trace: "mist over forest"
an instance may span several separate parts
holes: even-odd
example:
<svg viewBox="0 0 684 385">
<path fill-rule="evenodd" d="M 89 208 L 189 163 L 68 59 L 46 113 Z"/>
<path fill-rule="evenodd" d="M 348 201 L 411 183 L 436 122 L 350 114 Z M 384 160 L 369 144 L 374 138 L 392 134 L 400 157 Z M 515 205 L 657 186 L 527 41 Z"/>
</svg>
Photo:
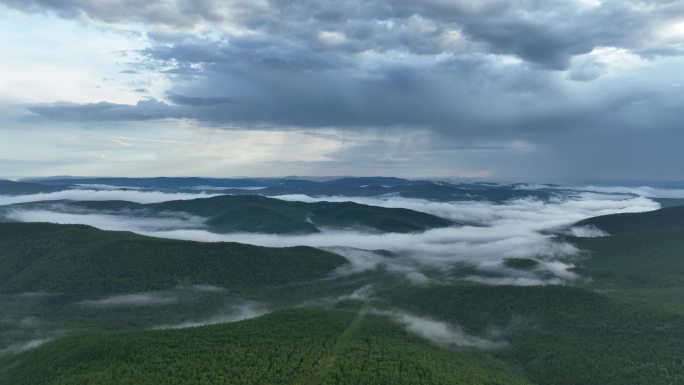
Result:
<svg viewBox="0 0 684 385">
<path fill-rule="evenodd" d="M 678 337 L 680 278 L 678 233 L 684 226 L 678 188 L 642 188 L 393 180 L 404 189 L 387 193 L 356 195 L 357 189 L 393 189 L 366 178 L 300 182 L 281 180 L 293 193 L 272 195 L 263 189 L 226 189 L 208 184 L 251 184 L 243 180 L 208 180 L 161 187 L 143 179 L 81 184 L 79 180 L 4 182 L 8 187 L 0 196 L 0 263 L 0 302 L 6 311 L 2 321 L 0 357 L 4 379 L 26 384 L 56 375 L 68 384 L 79 377 L 98 382 L 103 376 L 88 369 L 91 364 L 113 374 L 123 367 L 138 371 L 130 381 L 146 381 L 157 369 L 139 371 L 138 366 L 153 367 L 161 345 L 220 332 L 218 327 L 236 331 L 234 342 L 211 342 L 201 351 L 209 357 L 226 357 L 250 335 L 277 321 L 284 338 L 295 338 L 300 323 L 315 323 L 312 340 L 295 346 L 335 360 L 330 367 L 301 350 L 289 353 L 311 363 L 294 371 L 308 380 L 333 377 L 359 380 L 366 370 L 344 360 L 378 354 L 373 350 L 342 353 L 336 349 L 354 349 L 370 332 L 388 364 L 418 368 L 417 354 L 427 356 L 443 365 L 426 373 L 436 383 L 460 383 L 466 367 L 476 384 L 490 377 L 501 383 L 616 383 L 629 380 L 625 367 L 611 363 L 616 357 L 642 367 L 640 378 L 664 382 L 678 377 L 677 361 L 661 360 L 681 347 L 664 342 Z M 108 348 L 85 368 L 56 373 L 51 369 L 58 351 L 78 356 L 106 346 L 127 346 L 135 352 L 135 362 L 118 363 L 116 348 Z M 180 358 L 187 346 L 180 344 L 166 357 L 183 373 L 194 368 L 207 373 L 206 382 L 219 381 L 226 369 Z M 419 372 L 386 368 L 372 381 L 411 381 Z M 643 338 L 659 348 L 672 347 L 644 361 L 631 353 L 643 345 Z M 328 352 L 326 334 L 335 330 L 328 317 L 342 319 L 352 316 Z M 555 364 L 583 368 L 597 360 L 601 363 L 591 377 L 555 369 Z M 283 343 L 268 339 L 255 343 L 253 353 L 268 351 Z M 247 377 L 260 375 L 260 369 L 247 369 L 247 362 L 235 361 Z M 273 374 L 272 381 L 293 381 L 297 376 Z M 452 200 L 433 198 L 445 190 L 455 191 Z M 336 195 L 320 195 L 321 186 L 338 191 Z M 117 342 L 99 339 L 115 330 Z M 540 366 L 537 362 L 550 350 L 554 354 Z M 424 197 L 416 196 L 410 186 L 420 186 Z M 288 366 L 291 358 L 278 356 L 279 363 Z M 654 327 L 671 331 L 654 335 Z M 595 354 L 578 354 L 589 347 Z M 457 362 L 461 369 L 447 369 Z"/>
<path fill-rule="evenodd" d="M 681 116 L 684 109 L 684 0 L 603 0 L 220 0 L 0 0 L 0 385 L 319 385 L 684 385 L 684 133 Z"/>
</svg>

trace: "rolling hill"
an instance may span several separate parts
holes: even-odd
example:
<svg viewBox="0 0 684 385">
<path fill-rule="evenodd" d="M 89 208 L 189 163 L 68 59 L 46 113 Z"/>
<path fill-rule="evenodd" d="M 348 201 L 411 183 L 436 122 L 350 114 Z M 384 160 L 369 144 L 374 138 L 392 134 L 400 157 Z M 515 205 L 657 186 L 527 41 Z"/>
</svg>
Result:
<svg viewBox="0 0 684 385">
<path fill-rule="evenodd" d="M 594 226 L 611 234 L 615 235 L 647 231 L 656 231 L 662 229 L 667 229 L 680 228 L 684 227 L 684 206 L 670 206 L 653 211 L 638 213 L 629 213 L 600 216 L 587 219 L 576 223 L 575 226 Z"/>
<path fill-rule="evenodd" d="M 250 320 L 229 324 L 184 329 L 74 336 L 61 339 L 15 357 L 6 358 L 8 371 L 0 375 L 13 385 L 70 384 L 186 384 L 190 385 L 215 384 L 381 384 L 532 385 L 522 374 L 494 359 L 473 350 L 450 351 L 431 345 L 383 317 L 351 312 L 316 309 L 296 309 L 278 312 Z"/>
<path fill-rule="evenodd" d="M 225 196 L 173 201 L 151 204 L 141 204 L 123 201 L 68 201 L 29 203 L 5 206 L 4 210 L 45 208 L 65 212 L 76 212 L 101 213 L 145 217 L 162 215 L 166 217 L 183 214 L 188 214 L 206 219 L 208 230 L 219 233 L 240 232 L 252 232 L 278 234 L 304 234 L 320 232 L 322 228 L 359 229 L 377 232 L 397 232 L 401 233 L 420 232 L 430 229 L 455 225 L 452 221 L 428 214 L 407 209 L 378 207 L 348 202 L 323 202 L 311 203 L 288 201 L 253 195 Z"/>
<path fill-rule="evenodd" d="M 636 302 L 651 308 L 662 308 L 684 314 L 684 206 L 672 206 L 649 212 L 600 216 L 581 221 L 576 225 L 591 225 L 608 232 L 609 236 L 593 238 L 570 238 L 569 240 L 585 252 L 585 257 L 577 262 L 576 272 L 591 279 L 587 286 L 600 290 L 608 296 L 631 303 Z"/>
<path fill-rule="evenodd" d="M 291 283 L 322 278 L 347 261 L 341 256 L 310 247 L 269 248 L 233 243 L 205 243 L 145 237 L 131 233 L 103 231 L 84 225 L 61 225 L 42 223 L 0 223 L 0 293 L 34 292 L 39 291 L 69 293 L 119 293 L 169 289 L 179 285 L 208 284 L 219 286 L 243 294 L 265 287 L 286 286 Z"/>
<path fill-rule="evenodd" d="M 6 180 L 0 180 L 0 195 L 8 195 L 12 196 L 17 195 L 32 194 L 47 193 L 66 190 L 71 187 L 69 185 L 49 184 L 51 185 L 37 183 L 25 182 L 18 182 Z"/>
<path fill-rule="evenodd" d="M 593 226 L 608 232 L 609 236 L 590 238 L 569 238 L 573 243 L 587 252 L 586 258 L 580 261 L 576 272 L 593 278 L 593 286 L 609 289 L 630 289 L 663 288 L 684 286 L 684 206 L 674 206 L 648 212 L 610 215 L 596 217 L 581 221 L 576 224 L 582 226 Z"/>
<path fill-rule="evenodd" d="M 533 286 L 436 285 L 428 287 L 401 287 L 388 293 L 384 299 L 389 306 L 399 307 L 418 315 L 428 316 L 462 325 L 466 332 L 478 334 L 493 330 L 503 334 L 510 347 L 490 352 L 497 358 L 522 368 L 532 381 L 540 384 L 567 385 L 662 385 L 684 383 L 684 314 L 677 314 L 665 309 L 654 309 L 637 303 L 618 301 L 584 288 L 557 286 Z"/>
<path fill-rule="evenodd" d="M 213 303 L 222 304 L 223 292 L 199 299 L 191 296 L 172 305 L 147 306 L 136 311 L 123 307 L 106 309 L 80 306 L 67 298 L 50 313 L 59 316 L 53 328 L 73 327 L 67 336 L 22 353 L 0 355 L 0 381 L 15 384 L 131 383 L 201 384 L 206 383 L 452 384 L 665 385 L 684 383 L 684 236 L 679 208 L 673 207 L 652 212 L 598 217 L 577 223 L 599 227 L 614 235 L 594 238 L 565 238 L 586 252 L 576 263 L 575 271 L 585 278 L 572 286 L 495 286 L 449 282 L 415 285 L 379 271 L 332 281 L 329 274 L 346 261 L 341 256 L 310 248 L 272 249 L 227 243 L 205 244 L 149 238 L 129 233 L 101 231 L 85 226 L 32 223 L 2 223 L 0 229 L 0 293 L 42 291 L 96 295 L 171 290 L 195 284 L 210 284 L 227 288 L 229 293 L 268 303 L 269 310 L 289 308 L 247 321 L 179 330 L 140 330 L 152 320 L 158 325 L 173 312 L 195 312 Z M 495 336 L 506 344 L 494 349 L 446 348 L 418 337 L 390 318 L 373 314 L 396 311 L 417 316 L 424 334 L 444 331 L 431 319 L 461 328 L 464 334 L 475 336 Z M 80 210 L 113 211 L 191 212 L 195 215 L 212 215 L 202 200 L 169 202 L 144 209 L 126 202 L 65 202 Z M 13 296 L 3 322 L 21 324 L 31 310 L 23 310 L 20 296 Z M 507 260 L 512 267 L 529 268 L 528 259 Z M 59 312 L 60 307 L 90 321 L 85 323 Z M 8 342 L 15 333 L 9 329 L 3 335 Z M 358 294 L 361 287 L 372 286 L 366 295 Z M 265 197 L 232 197 L 259 200 Z M 298 308 L 303 304 L 320 308 Z"/>
<path fill-rule="evenodd" d="M 556 194 L 551 191 L 518 189 L 516 185 L 509 185 L 493 183 L 460 183 L 438 182 L 387 177 L 352 177 L 331 179 L 309 180 L 298 178 L 238 178 L 230 179 L 208 178 L 72 178 L 26 179 L 27 182 L 46 184 L 103 185 L 140 189 L 170 191 L 197 192 L 201 191 L 225 194 L 257 194 L 267 196 L 294 194 L 303 194 L 313 196 L 336 196 L 363 197 L 392 195 L 410 198 L 444 201 L 473 200 L 501 202 L 522 198 L 547 199 Z"/>
</svg>

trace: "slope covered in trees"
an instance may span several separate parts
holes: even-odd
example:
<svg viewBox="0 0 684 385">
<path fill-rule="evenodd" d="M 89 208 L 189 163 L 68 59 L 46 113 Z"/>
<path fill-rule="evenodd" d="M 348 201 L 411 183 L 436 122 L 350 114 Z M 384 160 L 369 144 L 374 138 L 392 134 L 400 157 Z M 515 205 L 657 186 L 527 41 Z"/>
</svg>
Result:
<svg viewBox="0 0 684 385">
<path fill-rule="evenodd" d="M 69 188 L 69 185 L 49 185 L 37 183 L 25 182 L 19 182 L 0 179 L 0 195 L 11 195 L 9 196 L 17 195 L 30 194 L 47 193 L 65 190 Z"/>
<path fill-rule="evenodd" d="M 144 385 L 149 384 L 187 385 L 218 384 L 386 384 L 523 385 L 531 383 L 520 374 L 503 364 L 478 352 L 469 350 L 450 351 L 430 345 L 425 341 L 408 333 L 385 318 L 361 313 L 312 309 L 298 309 L 278 312 L 251 320 L 228 324 L 185 329 L 75 336 L 62 339 L 15 357 L 5 358 L 8 370 L 1 374 L 7 382 L 15 385 L 118 384 Z"/>
<path fill-rule="evenodd" d="M 594 217 L 579 222 L 575 225 L 582 226 L 591 225 L 607 232 L 611 235 L 615 235 L 646 231 L 651 231 L 663 229 L 668 229 L 684 227 L 684 206 L 672 206 L 653 211 L 637 213 L 630 213 L 616 214 Z"/>
<path fill-rule="evenodd" d="M 403 287 L 393 291 L 384 299 L 392 306 L 397 306 L 415 313 L 459 324 L 469 333 L 478 334 L 493 330 L 503 334 L 510 347 L 491 352 L 498 358 L 520 367 L 537 383 L 559 385 L 663 385 L 684 383 L 684 315 L 645 307 L 635 303 L 615 301 L 601 294 L 582 288 L 554 286 L 513 287 L 508 286 L 456 285 L 455 286 Z"/>
<path fill-rule="evenodd" d="M 347 261 L 341 256 L 310 247 L 269 248 L 233 243 L 205 243 L 152 238 L 125 232 L 103 231 L 84 225 L 59 225 L 43 223 L 0 223 L 0 292 L 11 293 L 40 291 L 70 293 L 117 293 L 169 289 L 178 285 L 211 284 L 230 289 L 238 293 L 247 293 L 258 288 L 278 286 L 324 277 Z"/>
<path fill-rule="evenodd" d="M 335 228 L 358 228 L 380 232 L 397 232 L 404 233 L 425 231 L 429 229 L 454 225 L 454 222 L 432 215 L 407 209 L 378 207 L 349 202 L 319 202 L 315 203 L 293 202 L 253 195 L 225 196 L 173 201 L 151 204 L 141 204 L 124 201 L 86 201 L 72 202 L 68 201 L 32 203 L 8 206 L 10 210 L 24 208 L 47 208 L 69 212 L 82 212 L 86 210 L 103 213 L 141 216 L 164 215 L 168 217 L 174 213 L 183 213 L 206 218 L 206 223 L 211 231 L 222 233 L 235 232 L 251 232 L 280 234 L 313 233 L 319 232 L 322 227 Z"/>
<path fill-rule="evenodd" d="M 530 383 L 556 385 L 664 385 L 684 383 L 684 274 L 683 265 L 684 231 L 673 211 L 661 210 L 656 212 L 608 217 L 614 235 L 595 238 L 567 238 L 586 253 L 574 262 L 581 277 L 574 286 L 543 286 L 523 287 L 444 283 L 412 285 L 380 270 L 331 281 L 329 273 L 345 262 L 342 257 L 311 248 L 270 249 L 234 244 L 204 244 L 148 238 L 128 233 L 99 231 L 85 226 L 9 223 L 0 225 L 0 280 L 4 293 L 41 290 L 101 294 L 166 289 L 203 282 L 229 288 L 232 292 L 266 304 L 269 310 L 303 304 L 334 306 L 339 310 L 304 309 L 281 311 L 245 322 L 192 329 L 115 333 L 94 333 L 103 330 L 130 330 L 163 324 L 167 313 L 178 307 L 190 313 L 212 304 L 221 304 L 222 292 L 195 302 L 189 293 L 170 306 L 107 309 L 81 306 L 64 297 L 65 308 L 97 321 L 86 324 L 55 311 L 74 330 L 70 335 L 21 354 L 0 355 L 0 368 L 5 368 L 6 380 L 13 384 L 130 383 L 266 383 L 397 384 L 430 383 L 469 384 Z M 429 319 L 462 328 L 465 335 L 493 337 L 506 343 L 494 349 L 443 348 L 406 331 L 396 319 L 358 312 L 359 308 L 404 312 L 423 318 L 416 327 L 428 335 L 445 331 Z M 506 265 L 522 269 L 532 267 L 527 259 L 510 259 Z M 21 323 L 27 313 L 15 312 L 4 317 Z M 581 224 L 605 223 L 605 216 Z"/>
<path fill-rule="evenodd" d="M 578 223 L 580 225 L 592 225 L 608 232 L 608 236 L 592 238 L 571 238 L 570 241 L 585 252 L 585 257 L 577 262 L 576 272 L 591 279 L 588 285 L 614 298 L 684 313 L 684 206 L 673 206 L 650 212 L 602 216 L 589 219 Z"/>
<path fill-rule="evenodd" d="M 304 194 L 312 196 L 346 196 L 350 197 L 391 195 L 412 198 L 426 199 L 438 201 L 470 200 L 502 202 L 513 199 L 532 198 L 545 200 L 555 195 L 554 190 L 544 189 L 540 190 L 520 189 L 518 185 L 510 185 L 494 183 L 451 183 L 442 181 L 416 180 L 388 177 L 352 177 L 328 180 L 308 180 L 292 178 L 241 178 L 231 179 L 209 178 L 165 178 L 68 178 L 26 179 L 28 181 L 46 184 L 79 184 L 93 186 L 103 185 L 152 190 L 196 192 L 201 191 L 226 194 L 258 194 L 268 196 L 291 194 Z"/>
</svg>

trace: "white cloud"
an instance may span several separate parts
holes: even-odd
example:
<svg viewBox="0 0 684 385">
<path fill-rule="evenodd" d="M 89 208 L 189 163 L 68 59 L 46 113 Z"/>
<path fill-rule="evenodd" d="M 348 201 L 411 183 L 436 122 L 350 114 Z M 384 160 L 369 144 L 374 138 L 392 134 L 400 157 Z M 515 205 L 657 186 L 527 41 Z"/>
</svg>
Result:
<svg viewBox="0 0 684 385">
<path fill-rule="evenodd" d="M 592 225 L 590 226 L 574 226 L 568 229 L 566 233 L 571 236 L 578 237 L 601 237 L 608 236 L 608 233 Z"/>
<path fill-rule="evenodd" d="M 165 305 L 177 302 L 178 298 L 174 296 L 161 293 L 137 293 L 133 294 L 116 295 L 94 300 L 84 300 L 79 302 L 80 305 L 99 307 L 117 307 L 140 306 Z"/>
<path fill-rule="evenodd" d="M 323 31 L 319 33 L 319 40 L 324 44 L 330 46 L 334 46 L 342 44 L 347 42 L 347 38 L 344 33 L 339 32 L 335 31 Z"/>
<path fill-rule="evenodd" d="M 527 185 L 520 185 L 516 187 L 519 189 L 527 189 L 531 190 L 544 189 L 548 189 L 562 191 L 572 191 L 581 192 L 585 196 L 592 196 L 587 192 L 599 193 L 594 197 L 615 198 L 620 199 L 627 195 L 635 195 L 647 198 L 684 198 L 684 189 L 676 188 L 665 188 L 646 186 L 606 186 L 588 185 L 566 186 L 559 186 L 539 184 L 529 184 Z M 623 194 L 623 197 L 618 196 Z"/>
<path fill-rule="evenodd" d="M 514 227 L 520 224 L 530 229 L 541 230 L 567 225 L 589 217 L 616 213 L 650 211 L 661 207 L 657 203 L 645 198 L 632 198 L 623 196 L 582 194 L 577 194 L 577 196 L 555 200 L 550 202 L 530 199 L 520 199 L 501 204 L 484 201 L 437 202 L 425 200 L 390 196 L 386 197 L 312 197 L 304 195 L 290 195 L 276 196 L 275 198 L 286 200 L 310 202 L 328 201 L 335 202 L 343 202 L 347 201 L 389 208 L 405 208 L 428 213 L 461 222 L 482 225 L 510 225 Z"/>
<path fill-rule="evenodd" d="M 350 294 L 344 295 L 337 297 L 337 301 L 349 300 L 364 301 L 370 298 L 374 294 L 374 290 L 372 285 L 365 285 L 358 289 L 357 289 Z"/>
<path fill-rule="evenodd" d="M 0 349 L 0 356 L 8 354 L 17 354 L 29 350 L 36 348 L 52 340 L 54 338 L 40 338 L 13 344 L 8 346 L 4 348 Z"/>
<path fill-rule="evenodd" d="M 157 217 L 139 217 L 125 214 L 125 212 L 118 215 L 109 214 L 79 213 L 69 213 L 50 210 L 27 210 L 15 209 L 8 212 L 5 216 L 7 219 L 24 222 L 47 222 L 63 224 L 85 224 L 105 230 L 120 231 L 148 232 L 153 231 L 167 231 L 177 229 L 192 229 L 205 227 L 204 219 L 198 217 L 183 215 L 179 212 L 176 217 L 171 216 Z"/>
<path fill-rule="evenodd" d="M 372 310 L 370 313 L 388 316 L 405 327 L 407 331 L 415 334 L 441 346 L 450 347 L 466 347 L 484 349 L 495 349 L 505 347 L 506 343 L 472 335 L 465 333 L 461 327 L 432 319 L 413 315 L 408 313 L 396 310 L 392 311 L 386 311 Z"/>
<path fill-rule="evenodd" d="M 96 28 L 77 21 L 67 21 L 45 14 L 26 15 L 1 9 L 0 14 L 0 50 L 7 53 L 0 64 L 0 73 L 11 75 L 2 77 L 3 96 L 22 103 L 33 102 L 41 103 L 66 101 L 77 102 L 101 102 L 104 94 L 109 102 L 134 103 L 142 97 L 134 89 L 145 88 L 160 96 L 169 83 L 167 77 L 146 69 L 138 69 L 137 73 L 120 73 L 126 68 L 124 64 L 136 61 L 136 53 L 151 45 L 144 34 L 132 27 L 122 30 Z"/>
<path fill-rule="evenodd" d="M 571 270 L 578 251 L 573 245 L 562 242 L 551 231 L 559 231 L 576 222 L 596 215 L 653 210 L 659 208 L 658 204 L 646 198 L 588 194 L 577 195 L 548 202 L 526 199 L 517 200 L 502 204 L 487 202 L 441 202 L 395 197 L 363 198 L 332 197 L 316 198 L 297 196 L 279 197 L 285 199 L 311 201 L 349 201 L 386 207 L 401 207 L 434 214 L 461 222 L 468 225 L 439 228 L 413 234 L 391 233 L 380 234 L 357 231 L 326 230 L 320 233 L 303 235 L 282 235 L 251 233 L 216 234 L 202 228 L 202 218 L 149 218 L 107 214 L 60 213 L 44 210 L 12 211 L 11 219 L 26 221 L 42 221 L 62 223 L 82 223 L 109 230 L 128 230 L 155 237 L 210 242 L 237 242 L 272 247 L 284 247 L 304 245 L 327 249 L 345 256 L 350 262 L 334 272 L 341 276 L 365 271 L 382 270 L 402 276 L 413 283 L 427 283 L 455 267 L 470 266 L 483 274 L 475 273 L 465 278 L 470 281 L 524 285 L 539 284 L 556 284 L 579 279 Z M 505 260 L 510 258 L 529 258 L 537 260 L 538 264 L 532 269 L 516 269 L 506 266 Z M 599 235 L 586 229 L 569 229 L 577 235 Z M 395 255 L 389 256 L 367 250 L 387 250 Z"/>
<path fill-rule="evenodd" d="M 175 324 L 161 325 L 154 327 L 154 329 L 177 329 L 202 326 L 223 323 L 234 322 L 254 318 L 268 313 L 268 310 L 262 305 L 256 302 L 247 300 L 243 300 L 235 303 L 224 311 L 209 318 L 196 320 L 190 320 Z"/>
<path fill-rule="evenodd" d="M 582 81 L 589 80 L 593 80 L 601 76 L 607 76 L 614 75 L 621 72 L 626 72 L 646 66 L 650 63 L 638 55 L 624 48 L 610 47 L 597 47 L 587 54 L 575 56 L 572 60 L 571 66 L 568 72 L 568 77 L 573 80 L 578 80 Z"/>
<path fill-rule="evenodd" d="M 99 122 L 97 131 L 88 123 L 66 123 L 52 120 L 48 126 L 41 126 L 28 116 L 16 118 L 2 125 L 3 139 L 0 143 L 0 175 L 11 177 L 67 175 L 183 176 L 251 175 L 270 176 L 282 176 L 287 165 L 300 173 L 310 173 L 309 163 L 332 161 L 331 156 L 343 148 L 352 148 L 373 140 L 359 135 L 346 135 L 343 141 L 333 129 L 317 129 L 315 133 L 295 127 L 262 127 L 255 125 L 217 128 L 209 124 L 188 120 L 171 119 L 139 122 Z M 0 102 L 0 116 L 8 118 Z"/>
</svg>

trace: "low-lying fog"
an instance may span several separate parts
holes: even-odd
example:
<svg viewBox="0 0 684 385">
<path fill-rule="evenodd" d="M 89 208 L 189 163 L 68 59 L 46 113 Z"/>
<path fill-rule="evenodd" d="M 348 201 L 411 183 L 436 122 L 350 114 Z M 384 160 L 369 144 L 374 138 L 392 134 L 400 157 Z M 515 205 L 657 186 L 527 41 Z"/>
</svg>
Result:
<svg viewBox="0 0 684 385">
<path fill-rule="evenodd" d="M 379 234 L 358 230 L 327 229 L 320 233 L 304 235 L 281 235 L 250 233 L 217 234 L 207 230 L 203 219 L 182 213 L 153 217 L 143 217 L 124 212 L 65 212 L 63 207 L 32 209 L 12 209 L 5 215 L 12 220 L 31 222 L 50 222 L 66 224 L 85 224 L 106 230 L 125 230 L 156 237 L 209 242 L 227 241 L 274 247 L 305 245 L 329 249 L 345 256 L 351 263 L 335 273 L 343 275 L 379 269 L 401 275 L 414 282 L 423 283 L 444 275 L 454 268 L 468 268 L 468 274 L 462 274 L 458 279 L 493 284 L 514 284 L 518 285 L 555 284 L 581 279 L 570 270 L 581 251 L 552 233 L 560 231 L 573 236 L 598 236 L 606 235 L 596 228 L 565 228 L 577 221 L 598 215 L 656 210 L 659 204 L 643 196 L 589 192 L 574 192 L 548 201 L 520 199 L 501 204 L 479 201 L 438 202 L 390 196 L 376 197 L 311 197 L 303 195 L 290 195 L 276 197 L 285 200 L 310 202 L 323 201 L 348 201 L 390 208 L 406 208 L 447 218 L 467 225 L 435 229 L 419 233 L 406 234 L 392 233 Z M 61 199 L 86 200 L 118 199 L 139 202 L 158 202 L 166 200 L 207 197 L 207 194 L 182 194 L 120 190 L 97 191 L 75 190 L 55 193 L 0 199 L 1 204 L 16 203 L 20 197 L 23 201 Z M 505 260 L 511 258 L 530 258 L 538 262 L 534 268 L 523 270 L 506 267 Z M 364 250 L 385 250 L 394 253 L 373 253 Z"/>
<path fill-rule="evenodd" d="M 0 359 L 6 355 L 17 354 L 37 347 L 54 339 L 59 338 L 77 330 L 124 330 L 182 328 L 237 321 L 255 317 L 267 313 L 268 309 L 265 305 L 239 296 L 223 288 L 209 285 L 194 285 L 192 286 L 180 286 L 164 291 L 129 293 L 105 296 L 79 296 L 66 294 L 41 292 L 0 295 L 0 344 Z"/>
<path fill-rule="evenodd" d="M 5 208 L 5 218 L 18 221 L 89 225 L 106 230 L 126 230 L 150 236 L 208 242 L 231 241 L 274 247 L 305 245 L 327 249 L 345 256 L 351 262 L 334 272 L 336 277 L 380 270 L 419 284 L 435 281 L 461 280 L 494 284 L 560 284 L 588 278 L 578 276 L 570 269 L 582 253 L 556 234 L 584 237 L 607 235 L 597 228 L 567 227 L 580 220 L 598 215 L 655 210 L 660 206 L 648 197 L 680 197 L 681 190 L 576 187 L 567 189 L 552 201 L 521 199 L 499 204 L 481 201 L 437 202 L 393 196 L 373 197 L 313 197 L 302 195 L 278 196 L 282 200 L 311 202 L 324 201 L 348 201 L 390 208 L 406 208 L 447 218 L 466 225 L 435 229 L 413 234 L 388 233 L 382 234 L 359 230 L 324 229 L 321 233 L 306 235 L 278 235 L 245 233 L 219 234 L 210 232 L 204 218 L 181 213 L 165 213 L 149 217 L 133 212 L 97 212 L 74 208 L 60 203 L 49 203 L 33 208 Z M 103 297 L 66 297 L 59 294 L 37 293 L 0 297 L 0 307 L 11 310 L 0 318 L 0 355 L 20 353 L 77 329 L 99 327 L 98 322 L 112 323 L 124 328 L 174 328 L 233 321 L 253 317 L 267 312 L 270 305 L 239 297 L 213 286 L 200 285 L 161 292 L 128 293 Z M 495 349 L 506 345 L 499 335 L 474 336 L 465 333 L 459 326 L 393 309 L 370 311 L 391 318 L 412 332 L 438 344 Z M 207 193 L 175 193 L 126 189 L 80 189 L 52 193 L 15 196 L 0 196 L 0 206 L 20 203 L 59 200 L 123 200 L 141 203 L 150 203 L 215 196 Z M 336 301 L 367 299 L 373 292 L 372 283 L 338 297 L 310 299 L 308 303 L 325 305 Z M 505 262 L 507 258 L 527 258 L 536 260 L 538 265 L 527 270 L 508 268 Z M 520 186 L 531 190 L 550 186 Z M 173 312 L 159 312 L 160 308 L 174 308 Z"/>
</svg>

